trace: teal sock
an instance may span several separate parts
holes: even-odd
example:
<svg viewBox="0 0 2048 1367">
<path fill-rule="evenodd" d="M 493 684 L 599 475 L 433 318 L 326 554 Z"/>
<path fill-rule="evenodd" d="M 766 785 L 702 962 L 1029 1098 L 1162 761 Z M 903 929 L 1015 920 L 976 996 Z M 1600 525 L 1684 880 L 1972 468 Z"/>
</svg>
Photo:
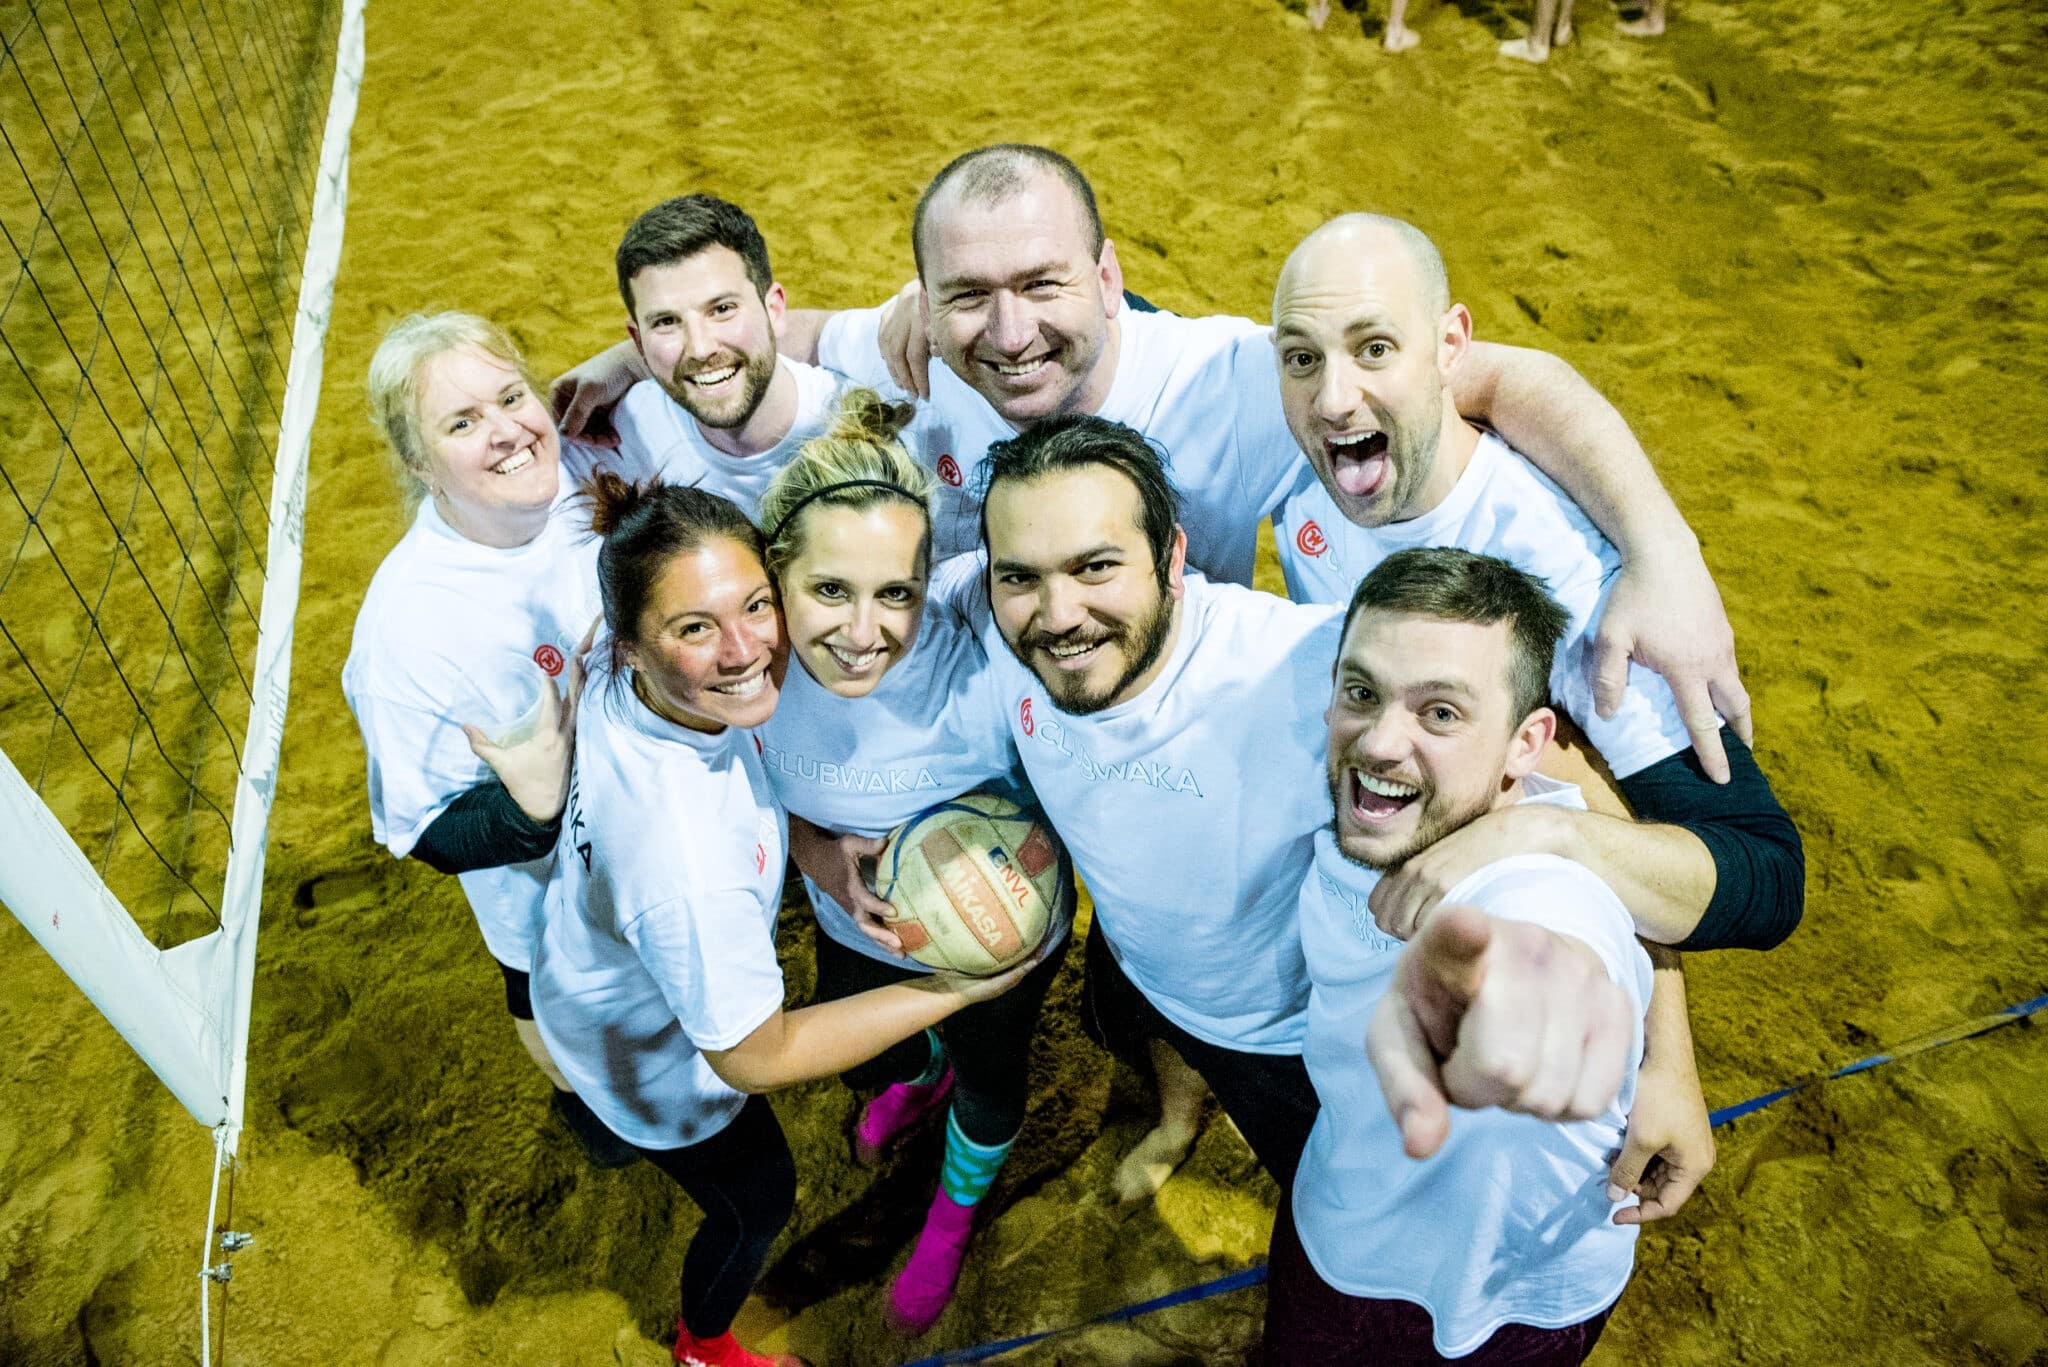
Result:
<svg viewBox="0 0 2048 1367">
<path fill-rule="evenodd" d="M 960 1127 L 956 1108 L 949 1108 L 944 1161 L 941 1177 L 941 1188 L 956 1203 L 970 1206 L 976 1204 L 986 1193 L 1005 1160 L 1013 1141 L 1006 1141 L 998 1145 L 982 1145 L 968 1138 Z"/>
<path fill-rule="evenodd" d="M 929 1054 L 927 1065 L 919 1075 L 909 1081 L 907 1085 L 928 1086 L 937 1082 L 944 1073 L 947 1063 L 942 1042 L 935 1030 L 927 1028 L 924 1033 L 928 1044 Z"/>
</svg>

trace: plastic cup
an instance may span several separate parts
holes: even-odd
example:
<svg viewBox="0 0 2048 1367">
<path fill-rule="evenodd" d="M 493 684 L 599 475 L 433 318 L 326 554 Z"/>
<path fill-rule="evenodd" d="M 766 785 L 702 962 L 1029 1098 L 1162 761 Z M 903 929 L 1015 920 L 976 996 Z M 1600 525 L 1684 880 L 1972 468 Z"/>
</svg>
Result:
<svg viewBox="0 0 2048 1367">
<path fill-rule="evenodd" d="M 522 673 L 520 687 L 521 706 L 514 718 L 495 729 L 485 731 L 485 737 L 494 747 L 506 748 L 522 744 L 537 734 L 543 717 L 546 686 L 546 678 L 538 666 L 529 662 Z"/>
</svg>

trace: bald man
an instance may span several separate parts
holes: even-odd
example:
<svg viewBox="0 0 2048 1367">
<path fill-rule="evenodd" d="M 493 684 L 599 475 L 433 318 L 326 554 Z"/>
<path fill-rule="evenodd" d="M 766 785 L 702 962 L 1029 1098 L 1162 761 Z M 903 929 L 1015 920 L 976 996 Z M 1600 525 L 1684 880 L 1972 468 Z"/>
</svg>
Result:
<svg viewBox="0 0 2048 1367">
<path fill-rule="evenodd" d="M 1297 246 L 1281 272 L 1274 301 L 1276 369 L 1290 430 L 1317 478 L 1295 491 L 1275 521 L 1290 595 L 1302 602 L 1345 603 L 1361 580 L 1391 554 L 1414 547 L 1449 546 L 1502 559 L 1543 581 L 1571 618 L 1553 659 L 1551 696 L 1587 734 L 1639 821 L 1577 811 L 1512 808 L 1483 817 L 1380 881 L 1371 898 L 1380 928 L 1405 939 L 1417 931 L 1450 886 L 1493 860 L 1526 853 L 1557 854 L 1590 868 L 1619 892 L 1646 941 L 1681 949 L 1768 948 L 1786 938 L 1802 915 L 1804 862 L 1798 834 L 1741 736 L 1716 715 L 1711 692 L 1673 686 L 1642 667 L 1596 681 L 1593 643 L 1620 582 L 1621 556 L 1568 496 L 1508 443 L 1467 423 L 1449 397 L 1471 348 L 1472 317 L 1453 297 L 1441 255 L 1425 233 L 1398 219 L 1356 213 L 1330 221 Z M 1646 1071 L 1692 1067 L 1678 980 L 1662 973 Z M 1675 1209 L 1711 1158 L 1711 1143 L 1700 1138 L 1701 1159 L 1668 1153 L 1670 1189 L 1649 1214 Z M 1715 783 L 1698 758 L 1710 737 L 1726 755 L 1731 781 Z"/>
</svg>

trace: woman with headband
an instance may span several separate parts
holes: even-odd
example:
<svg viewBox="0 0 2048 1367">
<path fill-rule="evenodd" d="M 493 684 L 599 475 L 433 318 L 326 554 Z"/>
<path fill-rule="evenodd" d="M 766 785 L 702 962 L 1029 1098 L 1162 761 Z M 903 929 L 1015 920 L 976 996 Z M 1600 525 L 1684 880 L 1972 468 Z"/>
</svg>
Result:
<svg viewBox="0 0 2048 1367">
<path fill-rule="evenodd" d="M 910 414 L 864 388 L 843 395 L 829 431 L 805 444 L 770 486 L 760 512 L 797 668 L 789 670 L 780 707 L 758 732 L 770 781 L 791 815 L 791 842 L 818 920 L 818 998 L 826 1000 L 929 976 L 878 918 L 889 909 L 867 887 L 861 861 L 880 852 L 887 834 L 928 807 L 977 789 L 995 788 L 1033 807 L 981 645 L 958 615 L 929 597 L 932 477 L 895 439 Z M 922 1334 L 948 1304 L 970 1236 L 974 1210 L 999 1170 L 1024 1118 L 1028 1048 L 1041 1003 L 1064 955 L 1073 899 L 1071 875 L 1050 939 L 1057 945 L 1013 992 L 970 1008 L 842 1075 L 854 1089 L 882 1088 L 863 1110 L 853 1138 L 857 1159 L 872 1165 L 919 1123 L 946 1110 L 945 1159 L 937 1190 L 909 1261 L 891 1288 L 891 1313 L 899 1328 Z"/>
</svg>

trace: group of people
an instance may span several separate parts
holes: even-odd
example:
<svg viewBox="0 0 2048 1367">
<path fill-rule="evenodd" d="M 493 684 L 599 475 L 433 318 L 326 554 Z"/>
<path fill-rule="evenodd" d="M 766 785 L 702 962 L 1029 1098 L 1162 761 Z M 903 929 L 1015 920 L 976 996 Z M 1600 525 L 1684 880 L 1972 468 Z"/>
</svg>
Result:
<svg viewBox="0 0 2048 1367">
<path fill-rule="evenodd" d="M 1800 840 L 1755 764 L 1729 627 L 1694 540 L 1617 413 L 1555 357 L 1477 341 L 1431 240 L 1409 223 L 1360 213 L 1333 219 L 1294 248 L 1276 285 L 1272 322 L 1172 315 L 1128 292 L 1085 176 L 1050 149 L 1005 143 L 957 157 L 923 191 L 911 229 L 917 278 L 883 306 L 830 314 L 790 308 L 757 227 L 739 207 L 702 193 L 659 203 L 628 228 L 616 257 L 629 338 L 540 392 L 505 333 L 468 314 L 413 316 L 392 327 L 371 363 L 370 402 L 419 508 L 368 590 L 343 681 L 368 749 L 372 827 L 387 848 L 461 875 L 525 1045 L 556 1086 L 555 1108 L 594 1163 L 654 1162 L 704 1209 L 684 1262 L 677 1362 L 763 1364 L 729 1329 L 794 1201 L 794 1164 L 764 1092 L 836 1074 L 865 1095 L 851 1156 L 878 1164 L 917 1127 L 944 1122 L 944 1156 L 923 1226 L 888 1295 L 892 1320 L 920 1334 L 949 1304 L 982 1201 L 1021 1126 L 1035 1022 L 1069 948 L 1074 875 L 1090 889 L 1082 1022 L 1095 1041 L 1155 1079 L 1161 1114 L 1114 1174 L 1123 1200 L 1147 1200 L 1187 1152 L 1212 1094 L 1280 1188 L 1266 1331 L 1269 1361 L 1579 1362 L 1629 1278 L 1637 1224 L 1677 1210 L 1713 1161 L 1674 949 L 1769 948 L 1797 924 L 1804 894 Z M 990 979 L 933 971 L 906 956 L 871 880 L 886 833 L 937 803 L 991 789 L 1028 806 L 1059 839 L 1064 906 L 1035 955 Z M 787 1006 L 774 940 L 785 869 L 793 861 L 817 918 L 816 1001 Z M 1636 818 L 1596 814 L 1556 766 L 1560 713 L 1583 729 Z M 1292 602 L 1250 588 L 1259 526 L 1273 523 Z"/>
<path fill-rule="evenodd" d="M 1572 14 L 1574 0 L 1536 0 L 1529 33 L 1523 38 L 1504 41 L 1499 48 L 1501 55 L 1535 63 L 1546 62 L 1552 48 L 1570 43 L 1575 35 Z M 1420 35 L 1407 25 L 1406 16 L 1409 0 L 1391 0 L 1381 43 L 1388 52 L 1397 53 L 1409 50 L 1420 44 Z M 1645 0 L 1637 17 L 1616 22 L 1616 31 L 1628 36 L 1648 38 L 1661 36 L 1665 32 L 1667 0 Z M 1311 27 L 1319 32 L 1328 21 L 1331 0 L 1309 0 L 1306 16 Z M 1359 7 L 1345 0 L 1345 8 Z"/>
</svg>

